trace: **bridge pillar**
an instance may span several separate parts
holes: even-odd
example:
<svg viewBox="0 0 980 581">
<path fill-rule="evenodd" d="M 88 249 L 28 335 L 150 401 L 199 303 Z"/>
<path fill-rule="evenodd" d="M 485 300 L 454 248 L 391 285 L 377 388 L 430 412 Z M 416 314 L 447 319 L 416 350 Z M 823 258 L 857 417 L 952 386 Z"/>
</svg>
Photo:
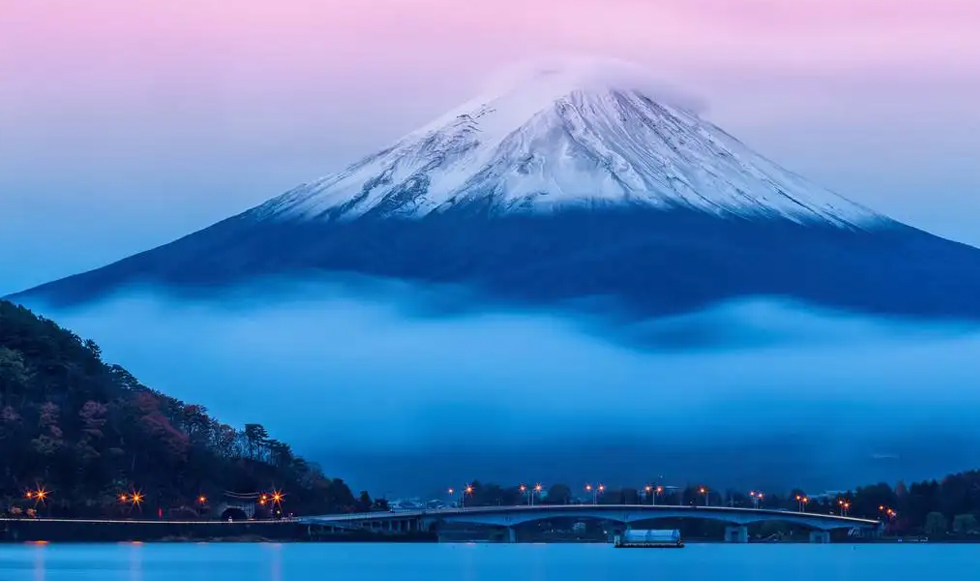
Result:
<svg viewBox="0 0 980 581">
<path fill-rule="evenodd" d="M 830 535 L 828 531 L 823 531 L 815 530 L 810 532 L 809 539 L 811 543 L 830 543 Z"/>
<path fill-rule="evenodd" d="M 727 526 L 725 529 L 725 536 L 724 541 L 731 543 L 748 543 L 748 532 L 746 526 Z"/>
<path fill-rule="evenodd" d="M 512 527 L 506 527 L 506 538 L 508 543 L 517 543 L 517 537 L 515 529 Z"/>
</svg>

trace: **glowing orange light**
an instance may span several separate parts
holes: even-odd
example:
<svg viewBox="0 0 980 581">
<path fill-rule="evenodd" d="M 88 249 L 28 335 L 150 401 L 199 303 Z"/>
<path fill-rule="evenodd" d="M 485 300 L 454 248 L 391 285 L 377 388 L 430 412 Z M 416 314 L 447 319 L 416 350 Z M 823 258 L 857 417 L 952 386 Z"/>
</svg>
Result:
<svg viewBox="0 0 980 581">
<path fill-rule="evenodd" d="M 662 493 L 664 489 L 663 490 L 663 486 L 658 486 L 656 490 L 657 493 Z"/>
<path fill-rule="evenodd" d="M 522 483 L 519 487 L 519 490 L 522 492 L 526 491 L 527 487 L 523 484 Z"/>
<path fill-rule="evenodd" d="M 600 491 L 604 491 L 604 485 L 600 484 L 598 487 L 599 492 Z"/>
<path fill-rule="evenodd" d="M 140 504 L 144 498 L 142 494 L 137 492 L 134 492 L 131 497 L 134 504 Z"/>
<path fill-rule="evenodd" d="M 699 490 L 699 491 L 701 494 L 705 494 L 707 491 L 708 490 L 704 487 L 701 487 Z"/>
<path fill-rule="evenodd" d="M 204 495 L 200 495 L 202 496 L 199 496 L 198 501 L 203 504 L 204 503 L 205 503 L 207 499 L 206 498 Z"/>
<path fill-rule="evenodd" d="M 645 491 L 649 493 L 650 492 L 652 491 L 652 486 L 648 485 L 645 487 Z"/>
<path fill-rule="evenodd" d="M 33 492 L 31 491 L 27 491 L 25 495 L 27 499 L 28 498 L 29 499 L 33 498 Z"/>
<path fill-rule="evenodd" d="M 128 498 L 126 494 L 121 494 L 119 498 L 121 502 L 126 502 L 127 498 Z"/>
<path fill-rule="evenodd" d="M 542 485 L 540 484 L 536 484 L 535 487 L 535 491 L 539 492 L 542 491 Z"/>
<path fill-rule="evenodd" d="M 259 504 L 264 506 L 266 503 L 266 501 L 263 497 L 261 500 L 260 498 Z"/>
<path fill-rule="evenodd" d="M 591 491 L 592 490 L 592 486 L 589 484 L 588 483 L 585 487 L 586 492 L 587 491 Z"/>
<path fill-rule="evenodd" d="M 39 490 L 35 492 L 35 498 L 38 500 L 43 501 L 46 497 L 48 493 L 43 489 L 39 489 Z"/>
</svg>

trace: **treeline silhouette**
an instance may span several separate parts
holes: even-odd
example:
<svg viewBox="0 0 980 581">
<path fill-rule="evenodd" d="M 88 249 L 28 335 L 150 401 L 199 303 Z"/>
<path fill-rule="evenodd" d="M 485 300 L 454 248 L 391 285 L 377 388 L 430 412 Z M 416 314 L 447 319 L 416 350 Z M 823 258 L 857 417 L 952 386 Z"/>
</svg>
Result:
<svg viewBox="0 0 980 581">
<path fill-rule="evenodd" d="M 560 483 L 541 487 L 540 493 L 534 485 L 501 486 L 497 484 L 474 481 L 465 489 L 460 490 L 457 502 L 467 506 L 488 506 L 526 504 L 570 504 L 587 503 L 620 504 L 705 505 L 796 511 L 801 510 L 812 513 L 841 515 L 882 520 L 887 534 L 902 535 L 926 535 L 932 538 L 980 536 L 980 471 L 974 470 L 949 475 L 940 480 L 928 480 L 907 485 L 901 481 L 894 486 L 884 483 L 860 487 L 852 491 L 829 493 L 797 489 L 781 494 L 762 491 L 716 490 L 702 484 L 674 488 L 664 487 L 655 480 L 640 488 L 605 488 L 593 495 L 593 491 Z M 718 528 L 714 523 L 696 523 L 698 528 Z M 767 529 L 774 532 L 781 528 L 768 524 Z"/>
<path fill-rule="evenodd" d="M 38 514 L 70 516 L 173 515 L 175 511 L 201 516 L 219 503 L 227 491 L 242 493 L 283 491 L 284 496 L 277 512 L 302 514 L 368 510 L 375 504 L 365 492 L 356 498 L 343 480 L 325 477 L 319 466 L 294 454 L 289 445 L 271 437 L 260 424 L 248 424 L 239 430 L 210 416 L 202 406 L 185 403 L 143 385 L 123 367 L 104 363 L 99 346 L 20 306 L 0 300 L 0 514 L 29 504 Z M 135 492 L 140 503 L 131 502 Z"/>
</svg>

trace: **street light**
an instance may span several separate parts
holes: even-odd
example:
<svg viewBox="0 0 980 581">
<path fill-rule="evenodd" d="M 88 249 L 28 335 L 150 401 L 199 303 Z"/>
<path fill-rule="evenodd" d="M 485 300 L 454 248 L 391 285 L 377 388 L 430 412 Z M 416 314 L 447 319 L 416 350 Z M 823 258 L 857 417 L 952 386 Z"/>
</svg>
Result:
<svg viewBox="0 0 980 581">
<path fill-rule="evenodd" d="M 806 505 L 808 504 L 810 500 L 807 496 L 803 495 L 796 495 L 796 499 L 798 503 L 799 512 L 805 512 Z"/>
<path fill-rule="evenodd" d="M 759 509 L 760 504 L 764 496 L 762 492 L 750 491 L 750 496 L 753 500 L 754 505 L 755 509 Z"/>
<path fill-rule="evenodd" d="M 843 499 L 839 499 L 838 503 L 840 508 L 840 512 L 841 516 L 847 516 L 849 511 L 850 505 L 849 501 Z"/>
<path fill-rule="evenodd" d="M 595 505 L 597 504 L 597 496 L 604 491 L 604 485 L 600 484 L 596 487 L 594 487 L 590 484 L 585 485 L 585 490 L 592 493 L 592 504 Z"/>
<path fill-rule="evenodd" d="M 704 506 L 709 506 L 709 492 L 707 488 L 703 486 L 702 485 L 699 489 L 699 493 L 703 495 L 704 497 Z"/>
<path fill-rule="evenodd" d="M 534 503 L 534 495 L 536 494 L 540 496 L 542 492 L 543 488 L 541 484 L 537 483 L 532 491 L 531 496 L 531 505 L 535 504 Z"/>
<path fill-rule="evenodd" d="M 657 485 L 659 486 L 654 487 L 651 485 L 647 485 L 645 488 L 646 495 L 650 500 L 652 505 L 656 506 L 656 499 L 657 495 L 662 494 L 664 489 L 663 486 Z"/>
</svg>

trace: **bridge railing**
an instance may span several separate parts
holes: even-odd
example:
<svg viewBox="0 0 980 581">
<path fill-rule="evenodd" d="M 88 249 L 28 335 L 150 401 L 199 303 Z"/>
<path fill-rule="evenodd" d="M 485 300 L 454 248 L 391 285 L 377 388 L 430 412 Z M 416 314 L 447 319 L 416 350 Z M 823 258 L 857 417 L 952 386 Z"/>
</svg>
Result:
<svg viewBox="0 0 980 581">
<path fill-rule="evenodd" d="M 509 505 L 461 507 L 392 512 L 374 512 L 337 515 L 326 515 L 311 518 L 327 520 L 384 520 L 428 516 L 432 517 L 468 514 L 481 514 L 539 512 L 619 512 L 623 511 L 656 513 L 661 512 L 678 512 L 695 514 L 709 512 L 716 514 L 753 515 L 787 518 L 791 520 L 807 519 L 831 522 L 846 522 L 861 526 L 880 525 L 880 521 L 847 516 L 831 515 L 785 510 L 714 506 L 664 505 L 632 504 L 628 505 L 590 504 L 570 504 L 568 505 Z"/>
</svg>

